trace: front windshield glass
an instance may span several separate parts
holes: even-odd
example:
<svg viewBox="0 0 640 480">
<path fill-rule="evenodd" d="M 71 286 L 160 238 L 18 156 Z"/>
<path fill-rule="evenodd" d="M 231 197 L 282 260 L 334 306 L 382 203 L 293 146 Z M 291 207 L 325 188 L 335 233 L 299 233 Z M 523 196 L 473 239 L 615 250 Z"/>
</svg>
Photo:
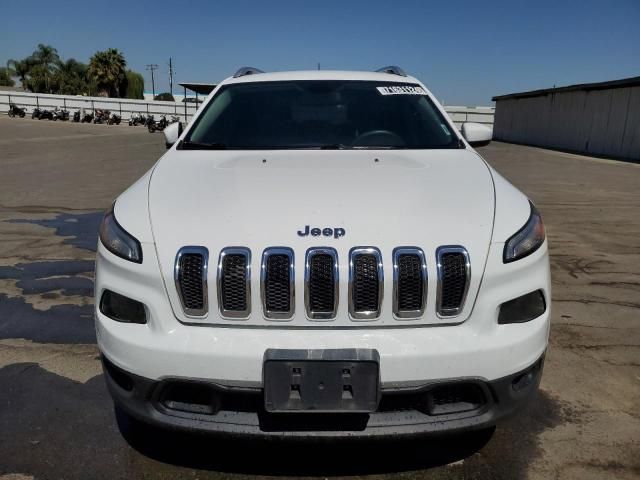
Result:
<svg viewBox="0 0 640 480">
<path fill-rule="evenodd" d="M 200 116 L 180 147 L 186 149 L 425 149 L 460 148 L 458 138 L 422 88 L 416 84 L 361 81 L 306 81 L 253 82 L 225 85 L 221 88 Z"/>
</svg>

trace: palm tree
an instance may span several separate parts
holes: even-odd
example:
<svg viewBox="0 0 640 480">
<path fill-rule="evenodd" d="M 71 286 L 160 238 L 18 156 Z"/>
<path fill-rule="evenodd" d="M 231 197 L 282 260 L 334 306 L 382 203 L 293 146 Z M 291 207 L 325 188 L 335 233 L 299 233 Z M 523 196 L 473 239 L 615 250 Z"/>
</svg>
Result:
<svg viewBox="0 0 640 480">
<path fill-rule="evenodd" d="M 91 58 L 89 63 L 88 72 L 90 79 L 94 81 L 97 86 L 100 95 L 106 96 L 117 97 L 120 85 L 126 80 L 126 62 L 122 53 L 118 49 L 109 48 L 108 50 L 96 52 Z"/>
<path fill-rule="evenodd" d="M 38 75 L 44 82 L 45 88 L 48 93 L 52 93 L 51 88 L 51 78 L 55 73 L 61 62 L 57 50 L 57 49 L 49 45 L 39 44 L 31 56 L 25 60 L 33 67 L 37 66 Z"/>
<path fill-rule="evenodd" d="M 50 45 L 38 44 L 37 48 L 32 55 L 32 58 L 35 59 L 35 63 L 45 66 L 48 70 L 54 70 L 60 63 L 60 58 L 56 49 Z"/>
</svg>

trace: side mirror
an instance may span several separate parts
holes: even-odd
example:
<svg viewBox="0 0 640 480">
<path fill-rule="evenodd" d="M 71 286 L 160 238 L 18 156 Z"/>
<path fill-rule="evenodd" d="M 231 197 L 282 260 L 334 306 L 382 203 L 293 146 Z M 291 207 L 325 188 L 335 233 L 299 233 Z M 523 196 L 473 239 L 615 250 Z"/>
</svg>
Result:
<svg viewBox="0 0 640 480">
<path fill-rule="evenodd" d="M 487 145 L 492 141 L 493 130 L 485 125 L 471 122 L 464 122 L 461 127 L 461 132 L 466 141 L 473 147 L 478 147 Z"/>
<path fill-rule="evenodd" d="M 167 126 L 163 131 L 165 138 L 166 148 L 169 149 L 172 145 L 176 143 L 181 134 L 182 134 L 183 128 L 182 122 L 174 122 Z"/>
</svg>

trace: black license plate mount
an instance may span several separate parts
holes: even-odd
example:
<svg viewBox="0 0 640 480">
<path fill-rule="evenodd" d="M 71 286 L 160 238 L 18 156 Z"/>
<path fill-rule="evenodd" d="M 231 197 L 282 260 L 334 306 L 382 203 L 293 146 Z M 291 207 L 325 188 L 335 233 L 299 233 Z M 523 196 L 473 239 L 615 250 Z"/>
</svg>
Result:
<svg viewBox="0 0 640 480">
<path fill-rule="evenodd" d="M 312 412 L 319 413 L 370 413 L 377 409 L 380 398 L 380 390 L 379 353 L 373 349 L 331 349 L 309 350 L 270 349 L 265 352 L 263 367 L 263 377 L 265 408 L 267 412 L 276 413 Z"/>
</svg>

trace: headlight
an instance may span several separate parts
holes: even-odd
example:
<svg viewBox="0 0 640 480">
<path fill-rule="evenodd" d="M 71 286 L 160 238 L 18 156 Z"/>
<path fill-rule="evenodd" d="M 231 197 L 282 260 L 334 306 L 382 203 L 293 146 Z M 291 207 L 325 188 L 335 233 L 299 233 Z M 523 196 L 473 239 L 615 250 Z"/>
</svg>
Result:
<svg viewBox="0 0 640 480">
<path fill-rule="evenodd" d="M 101 224 L 99 232 L 99 237 L 105 248 L 115 255 L 129 261 L 137 263 L 142 263 L 142 251 L 140 242 L 123 229 L 118 223 L 115 218 L 112 204 L 112 207 L 106 212 Z"/>
<path fill-rule="evenodd" d="M 515 261 L 525 257 L 536 251 L 543 243 L 545 239 L 545 231 L 541 216 L 533 204 L 530 201 L 531 211 L 530 216 L 526 224 L 505 243 L 503 258 L 503 262 L 507 263 Z"/>
</svg>

